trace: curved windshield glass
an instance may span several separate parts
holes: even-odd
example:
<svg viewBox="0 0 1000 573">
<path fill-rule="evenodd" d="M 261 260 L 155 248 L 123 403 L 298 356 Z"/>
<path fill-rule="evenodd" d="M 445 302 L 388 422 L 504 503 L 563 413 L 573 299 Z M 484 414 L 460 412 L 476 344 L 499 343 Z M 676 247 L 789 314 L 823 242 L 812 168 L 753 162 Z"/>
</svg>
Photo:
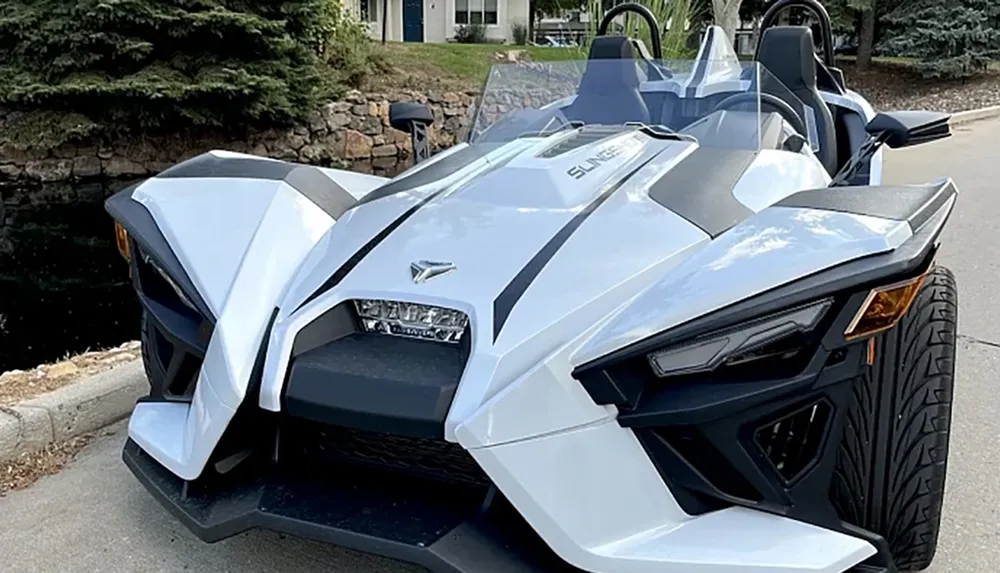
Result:
<svg viewBox="0 0 1000 573">
<path fill-rule="evenodd" d="M 695 139 L 703 146 L 756 150 L 767 146 L 770 137 L 778 138 L 782 131 L 794 130 L 811 142 L 816 142 L 814 113 L 758 62 L 741 62 L 733 57 L 719 60 L 650 61 L 646 60 L 602 59 L 494 65 L 490 70 L 469 135 L 469 143 L 501 143 L 589 125 L 616 126 L 641 125 L 667 137 Z"/>
</svg>

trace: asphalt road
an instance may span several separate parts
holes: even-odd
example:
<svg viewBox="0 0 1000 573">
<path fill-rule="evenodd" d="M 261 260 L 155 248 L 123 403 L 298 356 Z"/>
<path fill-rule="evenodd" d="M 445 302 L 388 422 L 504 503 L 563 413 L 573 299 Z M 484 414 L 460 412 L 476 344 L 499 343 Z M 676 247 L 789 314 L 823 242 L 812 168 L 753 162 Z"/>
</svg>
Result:
<svg viewBox="0 0 1000 573">
<path fill-rule="evenodd" d="M 904 151 L 892 152 L 888 159 L 887 182 L 918 183 L 951 175 L 960 187 L 960 200 L 946 232 L 940 262 L 954 269 L 960 289 L 960 340 L 956 402 L 943 529 L 933 573 L 994 573 L 1000 570 L 1000 394 L 995 385 L 1000 362 L 1000 315 L 991 289 L 1000 287 L 1000 152 L 994 142 L 1000 140 L 1000 119 L 963 128 L 951 140 Z M 121 425 L 84 451 L 63 473 L 44 479 L 31 488 L 0 499 L 0 571 L 22 572 L 141 573 L 185 571 L 212 572 L 332 572 L 383 573 L 416 570 L 396 563 L 267 532 L 251 532 L 210 546 L 199 542 L 161 509 L 135 482 L 118 459 L 125 429 Z"/>
</svg>

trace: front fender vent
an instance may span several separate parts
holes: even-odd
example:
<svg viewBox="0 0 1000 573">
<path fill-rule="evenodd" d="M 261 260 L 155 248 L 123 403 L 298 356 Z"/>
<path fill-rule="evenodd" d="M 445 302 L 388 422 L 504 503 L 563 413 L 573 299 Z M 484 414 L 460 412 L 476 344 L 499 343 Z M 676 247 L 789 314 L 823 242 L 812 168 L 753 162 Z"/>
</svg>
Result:
<svg viewBox="0 0 1000 573">
<path fill-rule="evenodd" d="M 757 429 L 754 438 L 756 443 L 776 471 L 786 483 L 793 483 L 807 471 L 818 459 L 826 433 L 832 417 L 832 408 L 827 401 L 818 401 Z"/>
</svg>

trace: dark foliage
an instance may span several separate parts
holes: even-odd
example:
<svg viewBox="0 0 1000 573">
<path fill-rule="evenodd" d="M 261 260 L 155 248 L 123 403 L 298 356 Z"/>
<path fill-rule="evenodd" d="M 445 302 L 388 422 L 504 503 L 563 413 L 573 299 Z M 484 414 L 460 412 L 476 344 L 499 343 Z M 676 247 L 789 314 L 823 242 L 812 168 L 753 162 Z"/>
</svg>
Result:
<svg viewBox="0 0 1000 573">
<path fill-rule="evenodd" d="M 886 17 L 886 23 L 891 27 L 882 48 L 888 55 L 918 58 L 917 69 L 927 77 L 961 78 L 974 76 L 986 71 L 990 62 L 1000 55 L 1000 4 L 993 0 L 959 0 L 948 2 L 937 0 L 916 0 L 905 3 Z"/>
<path fill-rule="evenodd" d="M 323 97 L 331 95 L 338 85 L 357 81 L 357 64 L 348 65 L 346 77 L 328 74 L 325 59 L 349 60 L 337 35 L 354 35 L 336 0 L 292 0 L 260 2 L 221 0 L 0 0 L 0 104 L 28 113 L 17 114 L 6 135 L 19 143 L 52 145 L 64 140 L 91 135 L 115 136 L 124 131 L 170 129 L 204 126 L 225 128 L 282 125 L 302 120 Z"/>
<path fill-rule="evenodd" d="M 485 27 L 479 24 L 471 24 L 469 25 L 461 25 L 457 27 L 456 26 L 454 40 L 459 43 L 474 44 L 480 44 L 487 43 L 487 40 Z"/>
</svg>

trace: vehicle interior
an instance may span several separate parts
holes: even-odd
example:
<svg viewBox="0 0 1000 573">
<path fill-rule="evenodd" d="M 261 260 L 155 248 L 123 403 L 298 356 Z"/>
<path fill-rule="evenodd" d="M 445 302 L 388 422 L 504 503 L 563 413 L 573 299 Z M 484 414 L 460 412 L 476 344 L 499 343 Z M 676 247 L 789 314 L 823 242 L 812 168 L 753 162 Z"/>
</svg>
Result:
<svg viewBox="0 0 1000 573">
<path fill-rule="evenodd" d="M 725 58 L 736 59 L 732 46 L 718 27 L 710 27 L 704 37 L 693 70 L 680 79 L 664 66 L 658 34 L 651 33 L 651 54 L 641 42 L 623 35 L 608 35 L 608 30 L 615 18 L 627 12 L 637 13 L 653 31 L 661 29 L 650 11 L 642 5 L 631 3 L 617 5 L 606 14 L 591 47 L 576 97 L 561 111 L 569 121 L 587 124 L 619 125 L 631 122 L 667 126 L 686 126 L 678 130 L 701 139 L 724 132 L 729 136 L 740 131 L 730 122 L 743 121 L 731 113 L 725 131 L 710 123 L 722 121 L 715 112 L 756 106 L 759 89 L 761 126 L 747 126 L 742 132 L 761 135 L 762 147 L 797 151 L 803 144 L 791 145 L 787 133 L 782 135 L 775 113 L 786 121 L 807 143 L 831 176 L 843 168 L 867 139 L 865 109 L 854 99 L 848 98 L 843 73 L 835 67 L 831 21 L 826 9 L 816 0 L 776 0 L 765 14 L 761 27 L 761 37 L 754 59 L 768 72 L 762 75 L 758 89 L 705 89 L 708 66 Z M 811 12 L 820 37 L 816 38 L 812 27 L 778 24 L 783 12 L 795 9 Z M 868 170 L 864 168 L 853 184 L 868 185 Z"/>
</svg>

